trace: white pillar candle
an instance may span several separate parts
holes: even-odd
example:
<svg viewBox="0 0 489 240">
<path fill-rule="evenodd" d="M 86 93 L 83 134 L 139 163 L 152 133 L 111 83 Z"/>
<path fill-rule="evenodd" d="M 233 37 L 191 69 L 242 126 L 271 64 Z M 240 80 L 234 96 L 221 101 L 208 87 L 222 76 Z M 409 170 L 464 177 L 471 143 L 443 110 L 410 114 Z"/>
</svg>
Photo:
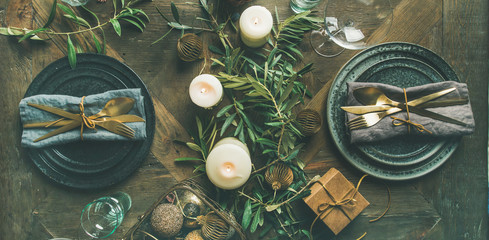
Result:
<svg viewBox="0 0 489 240">
<path fill-rule="evenodd" d="M 251 6 L 242 13 L 239 21 L 240 31 L 241 38 L 244 44 L 250 47 L 256 48 L 264 45 L 268 40 L 269 35 L 273 25 L 273 18 L 271 13 L 265 7 L 259 6 Z"/>
<path fill-rule="evenodd" d="M 215 77 L 209 74 L 201 74 L 193 79 L 190 85 L 189 90 L 189 94 L 192 101 L 197 105 L 201 107 L 208 108 L 212 107 L 218 104 L 222 98 L 223 93 L 223 89 L 222 85 L 219 80 Z"/>
<path fill-rule="evenodd" d="M 245 144 L 236 138 L 234 137 L 227 137 L 222 139 L 217 143 L 215 144 L 214 148 L 221 145 L 226 144 L 232 144 L 236 145 L 240 147 L 244 150 L 245 150 L 248 155 L 250 155 L 249 150 Z"/>
<path fill-rule="evenodd" d="M 219 141 L 209 154 L 206 161 L 206 173 L 211 182 L 218 187 L 226 190 L 235 189 L 243 185 L 248 179 L 251 174 L 252 167 L 249 152 L 246 146 L 238 140 L 234 138 L 226 138 L 223 142 Z"/>
</svg>

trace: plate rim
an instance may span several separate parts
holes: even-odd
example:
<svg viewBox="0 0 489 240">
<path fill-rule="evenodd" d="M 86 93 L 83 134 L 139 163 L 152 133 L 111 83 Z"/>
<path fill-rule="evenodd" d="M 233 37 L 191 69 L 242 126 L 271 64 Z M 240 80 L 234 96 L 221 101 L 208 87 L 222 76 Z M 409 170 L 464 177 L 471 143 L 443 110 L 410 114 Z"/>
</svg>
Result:
<svg viewBox="0 0 489 240">
<path fill-rule="evenodd" d="M 405 170 L 399 171 L 399 173 L 406 173 L 407 175 L 386 174 L 382 175 L 365 167 L 359 162 L 353 160 L 348 152 L 348 147 L 354 146 L 339 146 L 340 139 L 335 135 L 332 120 L 330 116 L 332 110 L 333 94 L 331 93 L 339 83 L 338 76 L 345 71 L 349 67 L 355 67 L 350 65 L 355 62 L 358 58 L 363 57 L 374 49 L 385 47 L 397 47 L 402 48 L 404 47 L 415 48 L 428 54 L 436 57 L 438 61 L 447 66 L 447 68 L 455 78 L 450 80 L 460 81 L 454 70 L 443 58 L 432 51 L 426 48 L 416 44 L 405 42 L 387 42 L 366 49 L 358 53 L 347 61 L 340 69 L 337 73 L 328 93 L 326 111 L 326 116 L 328 124 L 328 129 L 335 145 L 338 150 L 345 159 L 357 169 L 370 175 L 381 179 L 398 181 L 414 179 L 425 175 L 433 171 L 446 162 L 457 148 L 460 142 L 461 137 L 448 138 L 447 145 L 444 145 L 440 150 L 438 155 L 433 157 L 433 159 L 424 165 L 429 167 L 423 171 L 409 174 L 409 171 Z M 383 165 L 387 167 L 383 169 L 373 167 L 377 170 L 388 170 L 396 167 L 401 168 L 409 167 L 410 166 L 393 166 L 377 163 L 376 161 L 376 165 Z M 422 162 L 411 166 L 412 167 L 421 164 Z M 446 73 L 440 73 L 442 76 Z M 431 167 L 429 163 L 435 163 L 431 165 Z M 375 53 L 370 56 L 376 55 Z M 374 166 L 371 163 L 370 166 Z M 368 157 L 364 155 L 363 157 Z"/>
</svg>

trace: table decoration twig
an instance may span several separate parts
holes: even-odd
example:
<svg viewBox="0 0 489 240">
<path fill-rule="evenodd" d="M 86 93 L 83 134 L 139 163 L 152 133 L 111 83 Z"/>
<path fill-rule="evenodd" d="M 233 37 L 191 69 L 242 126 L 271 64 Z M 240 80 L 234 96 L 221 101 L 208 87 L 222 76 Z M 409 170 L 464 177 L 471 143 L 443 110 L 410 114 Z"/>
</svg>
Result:
<svg viewBox="0 0 489 240">
<path fill-rule="evenodd" d="M 67 53 L 71 68 L 76 68 L 76 53 L 82 53 L 84 51 L 80 43 L 72 41 L 71 36 L 78 34 L 89 33 L 91 34 L 95 46 L 94 50 L 98 53 L 105 53 L 105 46 L 106 44 L 104 26 L 111 24 L 115 32 L 120 36 L 122 31 L 120 21 L 125 21 L 135 26 L 142 32 L 146 26 L 145 22 L 150 20 L 148 16 L 142 9 L 133 8 L 134 5 L 143 0 L 133 0 L 126 3 L 124 0 L 113 0 L 114 12 L 113 17 L 102 23 L 97 15 L 86 7 L 81 5 L 81 8 L 90 14 L 96 22 L 93 26 L 90 22 L 77 15 L 75 10 L 71 6 L 58 3 L 54 0 L 47 22 L 40 28 L 32 30 L 19 27 L 0 27 L 0 34 L 10 36 L 15 36 L 20 37 L 19 42 L 29 39 L 34 40 L 46 40 L 42 36 L 50 37 L 56 35 L 61 35 L 66 36 L 67 46 Z M 58 32 L 49 27 L 55 19 L 58 7 L 62 12 L 64 17 L 68 19 L 75 24 L 79 30 L 67 32 Z M 102 35 L 102 43 L 95 34 L 96 29 L 100 31 Z"/>
</svg>

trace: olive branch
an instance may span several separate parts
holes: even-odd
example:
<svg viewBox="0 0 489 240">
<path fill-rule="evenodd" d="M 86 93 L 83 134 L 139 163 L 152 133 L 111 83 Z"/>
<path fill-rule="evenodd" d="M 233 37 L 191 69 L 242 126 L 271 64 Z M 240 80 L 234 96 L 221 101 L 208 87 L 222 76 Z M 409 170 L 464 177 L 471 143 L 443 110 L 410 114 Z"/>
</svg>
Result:
<svg viewBox="0 0 489 240">
<path fill-rule="evenodd" d="M 81 53 L 85 51 L 78 44 L 74 44 L 71 38 L 73 35 L 86 33 L 90 33 L 95 46 L 94 50 L 98 53 L 106 53 L 106 45 L 105 32 L 103 28 L 107 25 L 111 24 L 117 35 L 121 36 L 122 32 L 120 21 L 125 21 L 136 27 L 142 32 L 146 26 L 145 22 L 149 21 L 149 17 L 143 10 L 131 7 L 142 0 L 135 0 L 125 3 L 125 0 L 113 0 L 114 13 L 113 17 L 102 23 L 94 12 L 83 6 L 80 7 L 87 12 L 93 17 L 96 22 L 93 26 L 85 19 L 77 15 L 72 7 L 57 2 L 57 0 L 54 0 L 52 5 L 50 14 L 47 21 L 42 27 L 32 30 L 24 28 L 12 27 L 0 27 L 0 34 L 10 36 L 15 36 L 20 37 L 18 43 L 28 39 L 33 40 L 44 40 L 43 35 L 49 38 L 54 35 L 61 35 L 66 36 L 67 46 L 67 54 L 71 68 L 76 68 L 76 53 Z M 75 24 L 79 29 L 75 31 L 65 32 L 57 32 L 49 27 L 55 19 L 57 8 L 61 10 L 64 18 L 68 19 Z M 96 29 L 101 32 L 103 40 L 100 42 L 95 33 Z M 117 9 L 120 4 L 120 10 Z"/>
</svg>

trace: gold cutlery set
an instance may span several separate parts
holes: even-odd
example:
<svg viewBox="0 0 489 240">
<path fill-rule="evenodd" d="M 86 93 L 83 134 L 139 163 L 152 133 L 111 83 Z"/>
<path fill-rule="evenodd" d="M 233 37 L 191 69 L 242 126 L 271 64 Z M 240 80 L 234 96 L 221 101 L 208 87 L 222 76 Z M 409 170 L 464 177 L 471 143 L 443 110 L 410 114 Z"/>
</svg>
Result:
<svg viewBox="0 0 489 240">
<path fill-rule="evenodd" d="M 120 97 L 109 100 L 101 111 L 93 115 L 88 117 L 84 115 L 83 98 L 80 104 L 80 113 L 76 114 L 65 111 L 59 108 L 36 104 L 28 103 L 28 106 L 33 107 L 64 117 L 54 121 L 24 124 L 23 128 L 48 127 L 60 127 L 34 140 L 36 142 L 68 131 L 80 126 L 81 128 L 81 137 L 83 140 L 83 128 L 86 127 L 94 129 L 98 126 L 116 134 L 129 138 L 134 138 L 135 131 L 124 123 L 127 122 L 144 122 L 145 120 L 139 116 L 127 114 L 132 108 L 134 104 L 134 99 L 126 97 Z"/>
<path fill-rule="evenodd" d="M 418 114 L 419 115 L 442 121 L 459 125 L 466 126 L 466 124 L 458 120 L 428 110 L 425 108 L 430 108 L 451 106 L 464 104 L 468 103 L 468 99 L 454 98 L 443 100 L 434 100 L 455 90 L 457 88 L 451 88 L 440 91 L 409 101 L 406 100 L 407 104 L 392 100 L 377 88 L 371 87 L 366 87 L 362 88 L 356 89 L 353 92 L 354 97 L 365 106 L 345 106 L 340 108 L 345 111 L 355 114 L 359 114 L 361 115 L 347 122 L 347 125 L 350 130 L 354 130 L 373 126 L 385 117 L 402 111 L 406 111 Z"/>
</svg>

